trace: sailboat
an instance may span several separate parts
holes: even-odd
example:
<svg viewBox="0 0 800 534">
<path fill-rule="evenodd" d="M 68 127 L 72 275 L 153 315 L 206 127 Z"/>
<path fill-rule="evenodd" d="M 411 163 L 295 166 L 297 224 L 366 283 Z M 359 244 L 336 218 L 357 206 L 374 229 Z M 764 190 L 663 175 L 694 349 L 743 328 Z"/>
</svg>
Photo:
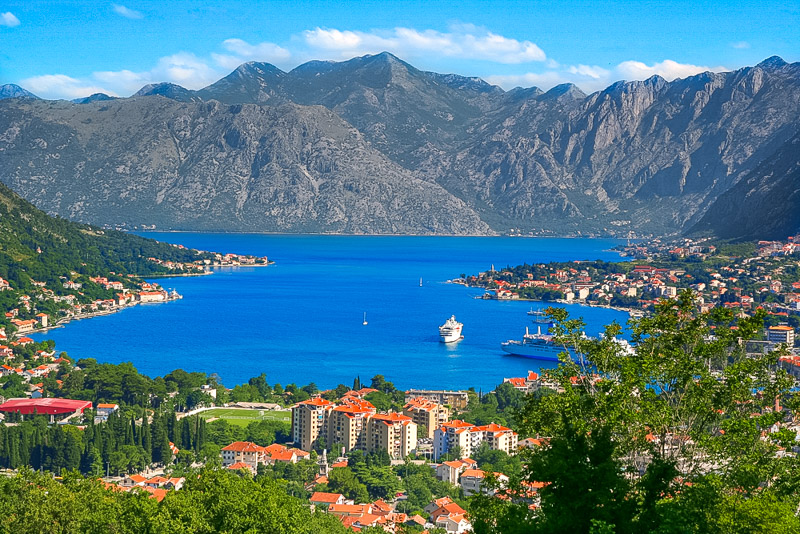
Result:
<svg viewBox="0 0 800 534">
<path fill-rule="evenodd" d="M 362 325 L 365 325 L 365 327 L 368 323 L 366 317 L 366 312 L 364 312 L 363 320 Z"/>
</svg>

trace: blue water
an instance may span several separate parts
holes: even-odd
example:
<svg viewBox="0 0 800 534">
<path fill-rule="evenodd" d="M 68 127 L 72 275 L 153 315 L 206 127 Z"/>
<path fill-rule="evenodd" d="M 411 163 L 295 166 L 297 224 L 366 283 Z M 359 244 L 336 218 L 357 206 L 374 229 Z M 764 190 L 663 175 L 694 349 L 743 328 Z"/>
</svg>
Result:
<svg viewBox="0 0 800 534">
<path fill-rule="evenodd" d="M 176 288 L 185 298 L 171 303 L 139 305 L 109 316 L 74 322 L 35 338 L 56 340 L 57 348 L 76 358 L 92 357 L 107 362 L 131 361 L 143 373 L 156 377 L 177 368 L 218 374 L 229 388 L 265 371 L 269 383 L 304 385 L 312 381 L 322 388 L 351 383 L 357 374 L 364 381 L 379 373 L 402 388 L 492 388 L 505 377 L 521 376 L 528 370 L 552 364 L 506 355 L 499 348 L 502 341 L 523 336 L 531 302 L 489 301 L 473 299 L 483 291 L 444 282 L 449 279 L 509 265 L 578 259 L 619 259 L 610 249 L 620 241 L 598 239 L 341 236 L 302 236 L 235 234 L 147 233 L 148 237 L 200 249 L 268 256 L 277 263 L 269 267 L 219 268 L 211 275 L 157 280 L 167 288 Z M 568 305 L 571 315 L 584 317 L 590 336 L 599 333 L 603 325 L 615 320 L 624 324 L 628 315 L 614 310 Z M 464 324 L 463 341 L 446 345 L 438 342 L 438 328 L 452 313 Z M 368 326 L 362 326 L 363 312 L 367 313 Z"/>
</svg>

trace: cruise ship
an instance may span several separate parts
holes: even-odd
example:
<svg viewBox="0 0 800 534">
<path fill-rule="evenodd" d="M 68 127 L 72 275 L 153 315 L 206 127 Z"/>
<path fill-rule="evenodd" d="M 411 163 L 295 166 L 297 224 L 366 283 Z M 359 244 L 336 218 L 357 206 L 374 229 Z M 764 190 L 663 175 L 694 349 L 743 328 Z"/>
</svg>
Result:
<svg viewBox="0 0 800 534">
<path fill-rule="evenodd" d="M 531 334 L 527 328 L 522 340 L 511 340 L 501 343 L 502 350 L 512 355 L 535 359 L 550 361 L 559 361 L 558 355 L 562 352 L 567 351 L 574 360 L 575 356 L 573 351 L 558 344 L 554 341 L 554 336 L 550 334 L 543 334 L 539 325 L 536 333 Z"/>
<path fill-rule="evenodd" d="M 454 342 L 463 338 L 462 334 L 463 324 L 457 321 L 453 314 L 445 323 L 439 327 L 440 341 L 446 343 Z"/>
<path fill-rule="evenodd" d="M 550 334 L 543 334 L 541 331 L 541 326 L 537 326 L 537 333 L 531 334 L 527 328 L 522 340 L 511 340 L 501 343 L 502 350 L 512 355 L 548 361 L 559 361 L 558 355 L 565 351 L 569 354 L 573 361 L 578 361 L 575 352 L 571 348 L 558 344 L 554 340 L 554 336 Z M 626 355 L 635 355 L 635 349 L 627 340 L 617 338 L 613 340 L 619 347 L 622 353 Z"/>
</svg>

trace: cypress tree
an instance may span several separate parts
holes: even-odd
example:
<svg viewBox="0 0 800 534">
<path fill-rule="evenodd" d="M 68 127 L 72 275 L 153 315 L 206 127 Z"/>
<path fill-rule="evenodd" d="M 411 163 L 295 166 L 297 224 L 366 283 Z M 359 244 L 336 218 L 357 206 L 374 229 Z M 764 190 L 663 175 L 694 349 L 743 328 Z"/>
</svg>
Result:
<svg viewBox="0 0 800 534">
<path fill-rule="evenodd" d="M 142 447 L 145 453 L 145 459 L 148 464 L 152 462 L 152 439 L 148 415 L 146 410 L 144 410 L 141 432 L 142 436 Z"/>
<path fill-rule="evenodd" d="M 193 437 L 192 426 L 188 418 L 184 417 L 181 422 L 181 435 L 180 448 L 186 450 L 190 450 L 193 448 L 192 445 Z"/>
</svg>

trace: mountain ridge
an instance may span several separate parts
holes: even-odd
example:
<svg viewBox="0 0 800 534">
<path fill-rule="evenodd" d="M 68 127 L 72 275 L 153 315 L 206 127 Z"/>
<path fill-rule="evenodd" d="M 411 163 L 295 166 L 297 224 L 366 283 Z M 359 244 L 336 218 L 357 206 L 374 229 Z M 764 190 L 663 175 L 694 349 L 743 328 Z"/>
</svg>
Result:
<svg viewBox="0 0 800 534">
<path fill-rule="evenodd" d="M 308 62 L 286 73 L 269 63 L 248 62 L 213 84 L 194 92 L 169 83 L 146 86 L 133 98 L 144 114 L 156 95 L 179 104 L 220 104 L 232 114 L 236 105 L 278 108 L 289 105 L 322 121 L 341 120 L 360 134 L 365 148 L 386 158 L 377 168 L 348 159 L 349 176 L 364 186 L 371 172 L 387 172 L 387 188 L 407 193 L 445 195 L 448 224 L 432 224 L 437 231 L 479 230 L 472 215 L 489 224 L 479 231 L 568 235 L 578 234 L 611 235 L 679 233 L 697 223 L 712 203 L 792 136 L 800 114 L 800 63 L 791 64 L 773 56 L 756 65 L 724 73 L 707 72 L 669 82 L 657 75 L 642 81 L 621 81 L 587 95 L 569 83 L 543 92 L 535 88 L 505 91 L 480 79 L 422 71 L 386 52 L 339 62 Z M 49 209 L 62 212 L 66 193 L 41 191 L 51 178 L 21 167 L 0 177 Z M 184 169 L 196 169 L 190 164 L 205 150 L 239 151 L 241 147 L 223 142 L 228 133 L 220 132 L 207 146 L 193 145 L 187 162 L 169 170 L 180 183 L 188 184 Z M 264 146 L 250 143 L 241 160 L 251 162 L 238 170 L 251 181 L 261 175 L 253 165 Z M 353 224 L 332 224 L 322 217 L 315 231 L 353 232 Z M 454 223 L 451 202 L 462 203 L 471 224 Z M 310 231 L 294 219 L 264 229 Z M 247 136 L 260 137 L 275 126 L 261 121 Z M 325 149 L 346 154 L 346 134 Z M 381 232 L 412 231 L 413 226 L 380 224 Z M 118 177 L 109 173 L 98 185 L 100 191 L 108 189 Z M 366 202 L 381 179 L 359 189 Z M 229 230 L 253 229 L 234 215 Z M 167 209 L 159 204 L 139 210 L 140 214 Z M 92 160 L 104 157 L 84 147 L 85 156 Z M 91 197 L 76 201 L 87 214 Z M 294 163 L 301 152 L 284 145 L 291 152 Z M 55 132 L 64 128 L 64 121 L 51 125 Z M 319 189 L 305 191 L 319 200 Z M 294 125 L 304 129 L 310 124 L 302 121 Z M 291 210 L 284 196 L 282 209 Z M 170 219 L 160 214 L 159 225 Z M 74 131 L 86 128 L 71 123 Z M 143 145 L 156 142 L 142 138 Z M 424 225 L 418 231 L 433 231 Z"/>
</svg>

